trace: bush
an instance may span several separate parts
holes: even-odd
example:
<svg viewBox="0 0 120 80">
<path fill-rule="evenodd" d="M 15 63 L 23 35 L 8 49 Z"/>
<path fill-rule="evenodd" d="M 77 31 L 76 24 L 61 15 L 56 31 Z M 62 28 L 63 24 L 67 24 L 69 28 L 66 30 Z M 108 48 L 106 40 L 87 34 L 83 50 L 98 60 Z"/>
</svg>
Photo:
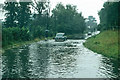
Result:
<svg viewBox="0 0 120 80">
<path fill-rule="evenodd" d="M 3 28 L 2 31 L 2 46 L 4 47 L 8 45 L 11 45 L 16 42 L 26 41 L 33 40 L 36 38 L 41 38 L 45 37 L 45 32 L 46 28 L 45 27 L 37 26 L 31 26 L 28 28 L 27 26 L 26 28 L 24 27 L 21 28 L 17 27 Z M 51 31 L 53 30 L 49 31 L 48 35 L 51 37 L 53 36 L 53 31 Z"/>
<path fill-rule="evenodd" d="M 23 27 L 24 28 L 13 27 L 11 28 L 3 28 L 2 31 L 2 45 L 3 47 L 9 45 L 10 45 L 14 42 L 19 41 L 25 41 L 30 40 L 30 36 L 29 31 L 28 29 Z"/>
</svg>

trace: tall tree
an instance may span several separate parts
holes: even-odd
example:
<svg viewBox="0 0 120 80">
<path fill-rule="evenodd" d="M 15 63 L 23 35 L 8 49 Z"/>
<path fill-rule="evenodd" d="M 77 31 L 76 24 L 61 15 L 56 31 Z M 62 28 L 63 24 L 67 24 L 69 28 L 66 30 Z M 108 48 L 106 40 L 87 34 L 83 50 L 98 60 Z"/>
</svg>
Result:
<svg viewBox="0 0 120 80">
<path fill-rule="evenodd" d="M 47 26 L 47 22 L 49 21 L 48 15 L 49 16 L 48 14 L 50 10 L 49 11 L 50 7 L 49 8 L 50 1 L 48 0 L 33 0 L 33 3 L 31 4 L 34 11 L 33 15 L 34 19 L 32 22 L 32 25 L 39 26 L 45 26 L 43 27 Z"/>
<path fill-rule="evenodd" d="M 83 33 L 85 29 L 86 25 L 85 27 L 85 21 L 82 15 L 82 13 L 78 13 L 77 10 L 76 6 L 72 5 L 69 5 L 69 4 L 65 6 L 61 3 L 57 4 L 56 6 L 52 11 L 53 15 L 52 13 L 52 18 L 53 22 L 52 20 L 53 28 L 55 30 L 57 31 L 55 32 L 64 32 L 68 34 L 81 33 Z"/>
<path fill-rule="evenodd" d="M 44 12 L 49 6 L 50 2 L 49 0 L 37 0 L 39 1 L 33 0 L 34 2 L 31 4 L 34 10 L 38 12 L 37 13 L 39 14 L 40 17 Z"/>
<path fill-rule="evenodd" d="M 16 23 L 17 13 L 16 13 L 18 9 L 18 4 L 16 0 L 6 0 L 4 4 L 5 4 L 3 8 L 6 12 L 5 17 L 6 15 L 5 22 L 4 23 L 5 27 L 16 27 L 18 25 Z"/>
<path fill-rule="evenodd" d="M 22 27 L 27 26 L 27 25 L 30 20 L 31 11 L 30 8 L 30 4 L 33 2 L 30 0 L 26 2 L 23 1 L 25 0 L 20 0 L 19 3 L 19 10 L 16 12 L 18 12 L 17 19 L 19 28 L 20 27 Z"/>
<path fill-rule="evenodd" d="M 118 2 L 105 2 L 102 9 L 100 10 L 98 14 L 100 18 L 100 21 L 101 29 L 117 29 L 118 28 L 118 24 L 120 23 L 118 23 L 119 19 L 118 21 L 119 17 L 119 5 L 120 3 Z"/>
<path fill-rule="evenodd" d="M 91 32 L 95 31 L 96 28 L 97 30 L 97 24 L 96 19 L 92 16 L 88 16 L 87 20 L 86 18 L 86 23 L 88 31 L 92 31 Z"/>
</svg>

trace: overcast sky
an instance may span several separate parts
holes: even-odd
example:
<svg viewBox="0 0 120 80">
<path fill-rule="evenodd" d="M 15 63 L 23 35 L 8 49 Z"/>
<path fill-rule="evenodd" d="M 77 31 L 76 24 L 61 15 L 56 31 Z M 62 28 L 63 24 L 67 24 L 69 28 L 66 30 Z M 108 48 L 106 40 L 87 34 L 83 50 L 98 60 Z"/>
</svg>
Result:
<svg viewBox="0 0 120 80">
<path fill-rule="evenodd" d="M 103 3 L 107 0 L 50 0 L 51 4 L 50 2 L 51 6 L 51 9 L 55 8 L 56 4 L 60 2 L 61 2 L 65 5 L 68 4 L 72 4 L 77 6 L 78 12 L 82 12 L 82 15 L 86 18 L 89 16 L 94 16 L 99 24 L 99 18 L 98 14 L 97 14 L 99 10 L 103 7 Z M 0 0 L 0 3 L 2 3 L 6 0 Z"/>
</svg>

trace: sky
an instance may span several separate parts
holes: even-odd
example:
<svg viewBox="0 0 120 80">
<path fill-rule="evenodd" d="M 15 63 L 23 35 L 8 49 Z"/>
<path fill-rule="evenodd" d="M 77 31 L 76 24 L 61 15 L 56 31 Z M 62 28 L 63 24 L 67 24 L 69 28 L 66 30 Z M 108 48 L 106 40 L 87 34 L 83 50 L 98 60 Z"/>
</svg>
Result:
<svg viewBox="0 0 120 80">
<path fill-rule="evenodd" d="M 96 18 L 98 25 L 100 21 L 99 20 L 98 11 L 100 11 L 100 10 L 103 6 L 103 5 L 106 0 L 50 0 L 51 11 L 54 7 L 55 9 L 56 4 L 57 4 L 61 2 L 63 3 L 63 5 L 69 4 L 76 5 L 78 10 L 78 12 L 82 12 L 82 15 L 85 17 L 83 18 L 88 18 L 88 16 L 92 16 Z M 6 0 L 0 0 L 0 3 L 2 3 Z M 1 14 L 0 16 L 1 18 Z"/>
</svg>

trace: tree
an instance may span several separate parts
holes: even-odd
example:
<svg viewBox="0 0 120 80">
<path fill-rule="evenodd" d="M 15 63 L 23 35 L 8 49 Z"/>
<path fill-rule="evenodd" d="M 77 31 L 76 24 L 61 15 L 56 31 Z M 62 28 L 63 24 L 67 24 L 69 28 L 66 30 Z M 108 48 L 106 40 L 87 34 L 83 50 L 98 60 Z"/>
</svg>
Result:
<svg viewBox="0 0 120 80">
<path fill-rule="evenodd" d="M 119 27 L 118 26 L 119 22 L 118 24 L 119 18 L 119 8 L 118 10 L 119 6 L 120 3 L 118 2 L 105 2 L 102 9 L 100 10 L 98 14 L 100 18 L 100 21 L 101 29 L 105 30 L 103 29 L 118 29 Z"/>
<path fill-rule="evenodd" d="M 16 27 L 18 25 L 16 23 L 17 13 L 16 13 L 18 9 L 18 4 L 16 0 L 12 0 L 11 2 L 8 0 L 6 0 L 4 4 L 5 4 L 3 8 L 5 11 L 6 9 L 6 12 L 5 17 L 6 15 L 5 22 L 4 23 L 5 27 Z"/>
<path fill-rule="evenodd" d="M 43 15 L 41 14 L 45 11 L 49 4 L 50 3 L 49 0 L 48 1 L 46 0 L 37 0 L 39 1 L 33 0 L 35 2 L 31 4 L 34 10 L 35 10 L 40 14 L 38 15 Z"/>
<path fill-rule="evenodd" d="M 88 31 L 92 32 L 96 30 L 94 29 L 97 29 L 97 24 L 96 19 L 92 16 L 88 16 L 87 20 L 86 18 L 86 23 L 88 30 Z"/>
<path fill-rule="evenodd" d="M 30 20 L 31 10 L 30 9 L 30 5 L 32 2 L 33 1 L 29 0 L 29 2 L 23 2 L 23 0 L 20 0 L 19 3 L 19 8 L 18 6 L 19 10 L 16 12 L 18 13 L 17 17 L 18 25 L 20 28 L 26 26 L 27 26 L 27 25 Z"/>
<path fill-rule="evenodd" d="M 85 21 L 82 15 L 82 13 L 78 13 L 77 10 L 76 6 L 72 5 L 69 5 L 69 4 L 65 6 L 61 3 L 57 4 L 56 6 L 52 11 L 52 21 L 51 21 L 53 26 L 52 29 L 56 31 L 54 32 L 63 32 L 67 34 L 68 34 L 83 33 L 85 29 L 86 25 L 85 27 Z"/>
<path fill-rule="evenodd" d="M 46 18 L 50 15 L 48 14 L 50 10 L 49 11 L 50 8 L 49 7 L 50 1 L 48 0 L 37 0 L 39 1 L 33 0 L 34 2 L 31 4 L 33 9 L 34 9 L 34 13 L 33 16 L 34 16 L 33 25 L 39 26 L 37 25 L 42 26 L 47 26 L 48 19 Z"/>
</svg>

